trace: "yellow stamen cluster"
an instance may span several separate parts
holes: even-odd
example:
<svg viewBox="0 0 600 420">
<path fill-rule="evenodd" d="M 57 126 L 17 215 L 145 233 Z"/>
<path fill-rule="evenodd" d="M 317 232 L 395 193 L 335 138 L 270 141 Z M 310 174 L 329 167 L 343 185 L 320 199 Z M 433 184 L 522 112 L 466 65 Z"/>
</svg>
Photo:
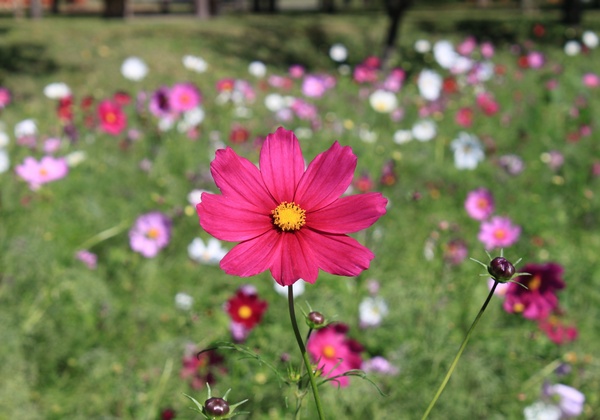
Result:
<svg viewBox="0 0 600 420">
<path fill-rule="evenodd" d="M 252 309 L 248 306 L 246 305 L 242 305 L 238 310 L 238 314 L 241 319 L 249 319 L 252 315 Z"/>
<path fill-rule="evenodd" d="M 284 201 L 280 204 L 272 211 L 273 223 L 283 231 L 295 231 L 300 229 L 306 222 L 305 210 L 299 207 L 296 203 Z"/>
<path fill-rule="evenodd" d="M 328 359 L 331 359 L 335 357 L 336 353 L 335 349 L 334 347 L 330 345 L 326 345 L 322 350 L 323 356 Z"/>
<path fill-rule="evenodd" d="M 150 228 L 146 233 L 146 237 L 150 239 L 156 239 L 159 237 L 160 233 L 160 231 L 156 228 Z"/>
</svg>

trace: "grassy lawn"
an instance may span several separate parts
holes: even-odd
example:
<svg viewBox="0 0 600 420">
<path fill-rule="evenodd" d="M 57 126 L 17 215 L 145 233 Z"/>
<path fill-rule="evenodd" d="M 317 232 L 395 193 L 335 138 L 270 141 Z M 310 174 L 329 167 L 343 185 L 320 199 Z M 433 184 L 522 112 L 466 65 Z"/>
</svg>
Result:
<svg viewBox="0 0 600 420">
<path fill-rule="evenodd" d="M 558 13 L 553 9 L 529 16 L 513 9 L 435 8 L 426 5 L 408 12 L 392 64 L 406 70 L 405 82 L 396 97 L 404 116 L 395 119 L 370 107 L 368 97 L 378 83 L 359 85 L 327 56 L 332 44 L 346 45 L 350 69 L 380 51 L 387 21 L 379 12 L 354 10 L 329 16 L 310 12 L 273 15 L 228 14 L 203 22 L 187 16 L 138 16 L 125 22 L 90 16 L 47 16 L 37 22 L 0 17 L 0 86 L 10 89 L 12 102 L 0 112 L 0 120 L 9 140 L 10 170 L 0 174 L 0 419 L 157 419 L 165 408 L 174 408 L 178 418 L 196 418 L 184 393 L 204 402 L 206 389 L 193 389 L 180 372 L 186 348 L 202 349 L 231 339 L 224 304 L 242 284 L 252 284 L 269 306 L 261 322 L 244 343 L 286 376 L 286 357 L 297 369 L 302 362 L 290 326 L 286 299 L 275 292 L 269 272 L 245 280 L 227 275 L 216 265 L 201 264 L 189 258 L 187 248 L 193 238 L 209 239 L 186 196 L 196 188 L 218 193 L 208 169 L 216 148 L 227 145 L 256 164 L 260 153 L 255 141 L 282 125 L 297 132 L 307 163 L 337 140 L 358 155 L 356 178 L 366 174 L 390 202 L 387 213 L 371 228 L 353 235 L 376 254 L 369 270 L 354 278 L 341 278 L 325 273 L 296 300 L 298 314 L 309 305 L 334 320 L 349 325 L 349 335 L 364 346 L 363 359 L 381 355 L 400 369 L 398 375 L 368 374 L 386 396 L 367 381 L 352 377 L 349 387 L 339 389 L 326 383 L 320 388 L 327 416 L 333 419 L 418 419 L 426 408 L 489 290 L 481 267 L 467 259 L 452 265 L 445 258 L 450 240 L 463 240 L 469 256 L 485 262 L 484 245 L 478 240 L 479 222 L 468 217 L 463 204 L 469 191 L 483 187 L 493 192 L 497 213 L 522 227 L 519 241 L 504 250 L 506 258 L 523 264 L 555 262 L 564 267 L 565 289 L 558 293 L 564 323 L 577 327 L 578 339 L 558 346 L 539 329 L 536 322 L 503 310 L 501 298 L 494 296 L 431 419 L 516 419 L 540 396 L 543 382 L 562 383 L 580 390 L 587 398 L 581 418 L 594 419 L 600 415 L 600 365 L 598 360 L 600 304 L 600 178 L 592 169 L 600 163 L 599 128 L 595 117 L 600 111 L 600 89 L 583 86 L 582 76 L 600 69 L 598 48 L 569 57 L 562 48 L 567 39 L 580 39 L 584 29 L 600 33 L 599 12 L 586 12 L 581 30 L 567 30 L 556 23 Z M 461 42 L 469 35 L 494 43 L 494 76 L 481 85 L 499 104 L 500 111 L 488 117 L 474 105 L 478 87 L 462 84 L 459 92 L 444 94 L 443 106 L 427 116 L 437 124 L 437 135 L 430 141 L 394 142 L 397 130 L 410 130 L 429 104 L 418 93 L 417 78 L 424 67 L 449 77 L 430 54 L 414 50 L 416 40 Z M 223 349 L 224 363 L 215 368 L 214 394 L 221 395 L 231 387 L 230 401 L 250 400 L 241 407 L 249 419 L 294 419 L 295 389 L 282 383 L 266 364 Z M 180 82 L 191 82 L 200 90 L 205 117 L 193 138 L 175 128 L 163 131 L 148 110 L 135 110 L 139 94 Z M 45 139 L 62 138 L 57 157 L 81 151 L 87 157 L 64 178 L 33 191 L 14 171 L 28 156 L 43 157 Z M 171 243 L 154 258 L 146 258 L 130 249 L 128 231 L 138 216 L 155 210 L 165 213 L 172 221 Z M 320 98 L 303 97 L 298 79 L 286 91 L 248 73 L 250 61 L 265 62 L 268 75 L 286 75 L 291 64 L 302 64 L 308 73 L 333 74 L 337 83 Z M 125 107 L 130 132 L 112 136 L 85 122 L 81 100 L 90 95 L 95 105 L 117 92 L 126 92 L 132 100 Z M 264 105 L 265 97 L 275 91 L 315 104 L 319 117 L 311 122 L 296 117 L 284 123 Z M 70 142 L 57 115 L 57 101 L 43 96 L 45 86 L 62 81 L 72 90 L 78 139 Z M 473 170 L 456 169 L 451 143 L 463 131 L 478 136 L 485 148 L 485 159 Z M 370 280 L 377 280 L 389 311 L 378 327 L 361 328 L 358 305 L 369 295 Z M 225 78 L 247 79 L 256 97 L 242 107 L 220 102 L 216 83 Z M 121 76 L 120 65 L 130 56 L 141 57 L 149 67 L 148 75 L 137 83 Z M 35 120 L 37 142 L 32 148 L 18 144 L 13 127 L 26 118 Z M 545 63 L 539 69 L 518 66 L 523 51 L 541 51 Z M 209 65 L 205 73 L 192 72 L 181 64 L 184 54 L 202 57 Z M 73 256 L 84 246 L 99 257 L 96 269 L 91 270 Z M 500 165 L 505 155 L 518 155 L 525 168 L 513 176 Z M 454 116 L 462 107 L 472 107 L 476 115 L 470 128 L 459 127 Z M 189 311 L 175 306 L 174 297 L 182 291 L 195 299 Z M 392 161 L 397 179 L 389 185 L 380 182 L 381 170 Z M 229 133 L 239 125 L 249 132 L 248 142 L 232 143 Z M 300 418 L 317 418 L 309 394 L 300 410 Z M 550 151 L 560 152 L 565 162 L 553 170 L 547 163 Z M 571 369 L 561 377 L 554 371 L 563 362 Z M 544 26 L 544 35 L 535 36 L 535 23 Z"/>
</svg>

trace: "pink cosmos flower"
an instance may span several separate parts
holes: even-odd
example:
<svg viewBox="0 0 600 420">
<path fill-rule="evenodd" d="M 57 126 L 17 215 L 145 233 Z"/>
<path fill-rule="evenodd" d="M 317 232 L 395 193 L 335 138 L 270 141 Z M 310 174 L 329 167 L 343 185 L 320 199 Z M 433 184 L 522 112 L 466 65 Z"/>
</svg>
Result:
<svg viewBox="0 0 600 420">
<path fill-rule="evenodd" d="M 561 418 L 574 418 L 579 416 L 583 413 L 585 401 L 585 394 L 574 388 L 563 384 L 545 385 L 544 394 L 552 398 L 557 398 L 559 407 L 563 415 Z"/>
<path fill-rule="evenodd" d="M 178 112 L 184 112 L 195 108 L 201 103 L 201 95 L 197 88 L 192 83 L 177 83 L 169 90 L 169 102 L 173 111 Z"/>
<path fill-rule="evenodd" d="M 93 270 L 97 268 L 97 255 L 87 250 L 79 250 L 76 254 L 76 259 L 82 262 L 91 270 Z"/>
<path fill-rule="evenodd" d="M 11 103 L 11 95 L 10 91 L 6 88 L 4 87 L 0 87 L 0 109 L 4 108 Z"/>
<path fill-rule="evenodd" d="M 493 97 L 490 93 L 485 92 L 480 94 L 476 96 L 476 101 L 478 105 L 481 109 L 487 116 L 491 116 L 495 114 L 499 111 L 499 105 L 497 101 Z"/>
<path fill-rule="evenodd" d="M 325 85 L 325 81 L 322 77 L 315 75 L 307 75 L 304 79 L 302 86 L 302 92 L 305 96 L 310 97 L 318 98 L 322 97 L 327 89 Z"/>
<path fill-rule="evenodd" d="M 97 110 L 101 130 L 111 135 L 118 135 L 126 128 L 127 122 L 127 118 L 119 105 L 115 102 L 111 100 L 104 100 L 99 103 Z"/>
<path fill-rule="evenodd" d="M 587 73 L 583 75 L 583 83 L 586 87 L 595 88 L 596 88 L 600 86 L 600 76 L 594 73 Z"/>
<path fill-rule="evenodd" d="M 527 57 L 527 61 L 530 68 L 534 69 L 538 69 L 542 67 L 545 63 L 545 59 L 544 55 L 540 52 L 536 51 L 533 51 L 528 53 Z"/>
<path fill-rule="evenodd" d="M 471 55 L 472 53 L 475 49 L 477 45 L 476 38 L 472 36 L 468 36 L 462 43 L 457 46 L 457 52 L 462 55 L 467 56 Z"/>
<path fill-rule="evenodd" d="M 39 161 L 32 157 L 25 157 L 23 164 L 17 166 L 15 169 L 17 175 L 28 183 L 31 190 L 38 190 L 42 184 L 58 180 L 65 177 L 68 173 L 68 166 L 64 158 L 55 158 L 51 156 L 45 156 Z"/>
<path fill-rule="evenodd" d="M 318 155 L 306 168 L 298 140 L 293 132 L 280 127 L 276 132 L 268 135 L 260 151 L 260 169 L 246 159 L 239 156 L 230 148 L 217 151 L 215 160 L 211 164 L 211 172 L 222 195 L 202 193 L 202 202 L 196 206 L 201 227 L 220 240 L 239 242 L 219 263 L 225 273 L 246 277 L 258 274 L 269 269 L 275 280 L 283 286 L 293 285 L 300 278 L 312 284 L 316 281 L 319 269 L 336 275 L 355 276 L 368 268 L 375 254 L 346 234 L 364 229 L 370 226 L 384 214 L 387 201 L 379 192 L 341 197 L 352 181 L 357 159 L 350 148 L 334 142 L 330 149 Z"/>
<path fill-rule="evenodd" d="M 167 246 L 170 241 L 171 231 L 171 220 L 164 214 L 160 212 L 149 212 L 138 217 L 129 233 L 130 241 L 130 245 L 132 249 L 147 258 L 152 258 L 156 256 L 161 249 Z"/>
<path fill-rule="evenodd" d="M 362 364 L 362 359 L 360 355 L 362 351 L 362 346 L 355 341 L 347 338 L 346 334 L 347 330 L 347 326 L 340 324 L 328 326 L 313 333 L 307 343 L 306 348 L 313 360 L 315 360 L 323 374 L 328 377 L 333 377 L 354 369 L 360 369 Z M 337 385 L 344 387 L 349 385 L 349 378 L 344 376 L 331 381 L 332 385 Z"/>
<path fill-rule="evenodd" d="M 456 113 L 455 118 L 456 123 L 461 126 L 467 128 L 472 126 L 473 120 L 473 110 L 469 107 L 464 107 L 459 109 Z"/>
<path fill-rule="evenodd" d="M 491 192 L 484 188 L 479 188 L 468 193 L 467 197 L 464 204 L 465 209 L 470 217 L 476 220 L 481 221 L 485 220 L 493 214 L 495 207 L 494 200 Z"/>
<path fill-rule="evenodd" d="M 494 47 L 492 43 L 488 42 L 483 42 L 480 46 L 481 53 L 484 58 L 488 59 L 492 57 L 493 57 L 495 50 L 494 52 Z"/>
<path fill-rule="evenodd" d="M 528 287 L 526 289 L 515 283 L 510 283 L 507 289 L 503 306 L 506 311 L 510 313 L 521 313 L 526 319 L 541 320 L 546 319 L 558 306 L 558 299 L 556 292 L 564 288 L 565 284 L 562 278 L 563 267 L 556 263 L 551 262 L 546 264 L 526 264 L 521 271 L 532 274 L 528 276 L 519 276 L 514 280 Z"/>
<path fill-rule="evenodd" d="M 305 72 L 305 68 L 301 65 L 297 64 L 293 64 L 295 65 L 290 66 L 288 71 L 291 78 L 298 79 L 303 77 Z"/>
<path fill-rule="evenodd" d="M 519 238 L 521 230 L 520 226 L 514 225 L 510 219 L 508 218 L 496 216 L 490 220 L 482 223 L 479 232 L 478 238 L 484 245 L 486 249 L 501 248 L 506 248 L 516 243 Z"/>
<path fill-rule="evenodd" d="M 317 116 L 317 109 L 314 105 L 307 102 L 301 99 L 297 98 L 292 102 L 291 107 L 292 111 L 296 114 L 297 117 L 303 120 L 314 120 Z"/>
<path fill-rule="evenodd" d="M 546 318 L 538 321 L 538 326 L 547 336 L 551 341 L 558 345 L 561 345 L 575 340 L 578 335 L 578 331 L 576 327 L 572 325 L 568 325 L 557 315 L 552 314 Z"/>
</svg>

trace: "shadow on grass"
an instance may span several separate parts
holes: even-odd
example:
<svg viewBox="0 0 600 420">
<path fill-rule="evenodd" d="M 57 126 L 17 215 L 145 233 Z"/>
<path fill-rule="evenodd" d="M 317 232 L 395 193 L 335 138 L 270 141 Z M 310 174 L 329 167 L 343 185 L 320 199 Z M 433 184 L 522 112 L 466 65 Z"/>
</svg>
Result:
<svg viewBox="0 0 600 420">
<path fill-rule="evenodd" d="M 17 42 L 7 45 L 0 45 L 0 80 L 8 74 L 12 74 L 16 73 L 36 76 L 51 73 L 58 69 L 57 63 L 46 55 L 46 49 L 43 45 L 26 42 Z"/>
</svg>

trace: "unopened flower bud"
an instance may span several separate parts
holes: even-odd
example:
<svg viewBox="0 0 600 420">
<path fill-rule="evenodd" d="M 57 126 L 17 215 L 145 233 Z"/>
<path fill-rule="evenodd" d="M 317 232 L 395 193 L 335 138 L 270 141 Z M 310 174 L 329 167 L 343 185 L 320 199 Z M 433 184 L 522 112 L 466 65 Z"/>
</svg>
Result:
<svg viewBox="0 0 600 420">
<path fill-rule="evenodd" d="M 489 264 L 487 268 L 488 272 L 495 280 L 499 282 L 504 283 L 512 279 L 515 274 L 515 268 L 511 262 L 502 257 L 495 257 Z"/>
<path fill-rule="evenodd" d="M 308 318 L 312 323 L 316 325 L 320 325 L 324 323 L 325 319 L 323 315 L 319 312 L 313 311 L 308 314 Z"/>
<path fill-rule="evenodd" d="M 213 397 L 206 400 L 204 406 L 205 414 L 214 417 L 218 417 L 227 415 L 230 411 L 230 407 L 227 401 L 222 398 Z"/>
</svg>

